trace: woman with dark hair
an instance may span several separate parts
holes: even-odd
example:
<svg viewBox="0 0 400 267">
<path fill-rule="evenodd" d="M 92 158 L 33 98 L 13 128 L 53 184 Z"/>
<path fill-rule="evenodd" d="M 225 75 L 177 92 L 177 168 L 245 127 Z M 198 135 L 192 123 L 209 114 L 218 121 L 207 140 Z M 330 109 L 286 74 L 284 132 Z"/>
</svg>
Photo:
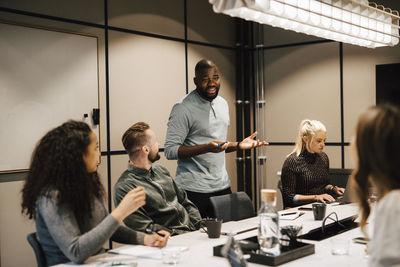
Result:
<svg viewBox="0 0 400 267">
<path fill-rule="evenodd" d="M 145 204 L 145 192 L 143 188 L 137 188 L 129 192 L 119 205 L 108 215 L 103 202 L 105 193 L 97 172 L 98 161 L 100 154 L 96 135 L 85 122 L 69 121 L 48 132 L 39 142 L 33 153 L 30 170 L 22 191 L 22 212 L 35 220 L 38 238 L 44 251 L 48 265 L 52 265 L 72 261 L 76 263 L 81 263 L 91 256 L 103 252 L 103 244 L 110 239 L 117 242 L 162 247 L 166 245 L 169 233 L 165 231 L 159 231 L 165 237 L 155 234 L 149 235 L 134 231 L 119 224 L 123 219 Z"/>
<path fill-rule="evenodd" d="M 370 186 L 373 186 L 378 195 L 378 201 L 374 209 L 375 215 L 373 233 L 369 247 L 369 266 L 400 266 L 400 228 L 399 224 L 400 218 L 400 159 L 399 155 L 400 147 L 400 110 L 392 106 L 379 106 L 375 107 L 371 107 L 360 116 L 356 128 L 356 135 L 352 145 L 353 153 L 356 159 L 357 165 L 351 176 L 351 182 L 354 189 L 354 197 L 358 201 L 361 212 L 361 219 L 360 224 L 366 236 L 365 226 L 371 211 L 371 207 L 369 201 Z"/>
</svg>

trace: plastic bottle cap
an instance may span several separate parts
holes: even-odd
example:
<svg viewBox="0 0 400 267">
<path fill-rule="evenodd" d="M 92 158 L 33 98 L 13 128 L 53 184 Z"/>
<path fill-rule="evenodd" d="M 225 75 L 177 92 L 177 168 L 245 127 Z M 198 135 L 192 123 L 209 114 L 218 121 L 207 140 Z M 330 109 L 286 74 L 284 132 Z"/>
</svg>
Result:
<svg viewBox="0 0 400 267">
<path fill-rule="evenodd" d="M 262 189 L 261 192 L 261 197 L 262 201 L 264 201 L 271 202 L 275 200 L 276 195 L 277 191 L 273 189 Z"/>
</svg>

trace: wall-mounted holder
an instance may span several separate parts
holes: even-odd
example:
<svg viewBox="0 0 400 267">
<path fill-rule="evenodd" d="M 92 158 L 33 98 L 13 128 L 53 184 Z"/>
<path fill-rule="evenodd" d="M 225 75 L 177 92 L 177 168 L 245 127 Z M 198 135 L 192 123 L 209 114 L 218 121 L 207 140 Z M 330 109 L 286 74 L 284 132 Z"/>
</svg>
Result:
<svg viewBox="0 0 400 267">
<path fill-rule="evenodd" d="M 93 108 L 92 116 L 93 124 L 95 125 L 99 125 L 100 115 L 99 109 L 97 108 Z"/>
</svg>

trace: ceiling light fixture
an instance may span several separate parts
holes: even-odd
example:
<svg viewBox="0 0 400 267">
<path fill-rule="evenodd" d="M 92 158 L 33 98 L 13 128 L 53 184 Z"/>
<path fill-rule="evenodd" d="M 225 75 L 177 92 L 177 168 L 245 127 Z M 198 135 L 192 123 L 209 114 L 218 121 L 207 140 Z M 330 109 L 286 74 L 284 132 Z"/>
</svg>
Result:
<svg viewBox="0 0 400 267">
<path fill-rule="evenodd" d="M 240 18 L 285 29 L 346 43 L 372 48 L 384 46 L 393 46 L 399 44 L 399 12 L 364 0 L 208 0 L 213 6 L 214 12 L 221 13 Z"/>
</svg>

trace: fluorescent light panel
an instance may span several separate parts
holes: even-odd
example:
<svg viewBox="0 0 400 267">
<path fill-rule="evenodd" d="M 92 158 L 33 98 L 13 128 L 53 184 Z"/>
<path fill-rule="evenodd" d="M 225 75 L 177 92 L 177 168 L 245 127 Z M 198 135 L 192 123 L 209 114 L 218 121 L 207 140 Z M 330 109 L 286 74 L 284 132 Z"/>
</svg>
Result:
<svg viewBox="0 0 400 267">
<path fill-rule="evenodd" d="M 399 19 L 398 12 L 385 9 L 381 6 L 370 7 L 368 1 L 364 0 L 255 0 L 209 0 L 213 7 L 215 13 L 223 13 L 231 16 L 240 18 L 285 29 L 351 44 L 372 48 L 384 46 L 393 46 L 399 44 Z"/>
</svg>

